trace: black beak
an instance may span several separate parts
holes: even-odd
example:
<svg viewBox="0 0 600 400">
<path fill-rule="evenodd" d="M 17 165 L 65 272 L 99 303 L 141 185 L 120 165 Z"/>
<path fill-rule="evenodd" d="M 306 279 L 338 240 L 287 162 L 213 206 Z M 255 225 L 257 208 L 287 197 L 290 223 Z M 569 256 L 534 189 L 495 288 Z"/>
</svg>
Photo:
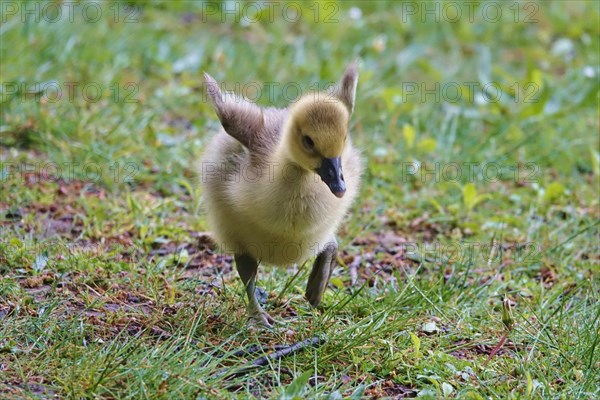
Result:
<svg viewBox="0 0 600 400">
<path fill-rule="evenodd" d="M 339 198 L 343 197 L 346 191 L 346 187 L 343 175 L 340 156 L 335 158 L 323 158 L 321 165 L 316 171 L 329 188 L 334 195 Z"/>
</svg>

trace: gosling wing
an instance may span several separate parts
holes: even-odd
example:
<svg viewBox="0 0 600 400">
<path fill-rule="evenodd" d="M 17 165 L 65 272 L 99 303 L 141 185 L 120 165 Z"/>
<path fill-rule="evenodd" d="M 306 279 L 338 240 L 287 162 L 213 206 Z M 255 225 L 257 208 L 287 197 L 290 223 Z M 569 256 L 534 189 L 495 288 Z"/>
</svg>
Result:
<svg viewBox="0 0 600 400">
<path fill-rule="evenodd" d="M 263 108 L 235 94 L 221 91 L 217 82 L 209 75 L 205 73 L 205 80 L 208 94 L 225 132 L 237 140 L 252 152 L 260 154 L 269 154 L 269 152 L 279 140 L 283 124 L 287 113 L 287 109 Z"/>
</svg>

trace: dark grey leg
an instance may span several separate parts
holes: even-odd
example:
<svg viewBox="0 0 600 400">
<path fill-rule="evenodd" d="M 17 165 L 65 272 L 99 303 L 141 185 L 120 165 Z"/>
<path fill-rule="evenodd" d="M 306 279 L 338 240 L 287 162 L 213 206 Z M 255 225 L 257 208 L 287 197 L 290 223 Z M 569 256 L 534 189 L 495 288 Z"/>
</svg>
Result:
<svg viewBox="0 0 600 400">
<path fill-rule="evenodd" d="M 260 305 L 256 297 L 256 283 L 255 283 L 257 274 L 258 262 L 252 257 L 246 254 L 236 254 L 235 257 L 236 266 L 239 274 L 245 286 L 247 296 L 249 301 L 247 310 L 249 321 L 249 326 L 260 325 L 265 327 L 272 328 L 272 324 L 274 323 L 274 319 L 267 314 Z"/>
<path fill-rule="evenodd" d="M 325 248 L 318 255 L 314 262 L 313 267 L 308 280 L 306 292 L 306 298 L 313 307 L 317 307 L 321 301 L 328 284 L 332 272 L 336 262 L 338 246 L 335 239 L 331 239 L 325 246 Z"/>
</svg>

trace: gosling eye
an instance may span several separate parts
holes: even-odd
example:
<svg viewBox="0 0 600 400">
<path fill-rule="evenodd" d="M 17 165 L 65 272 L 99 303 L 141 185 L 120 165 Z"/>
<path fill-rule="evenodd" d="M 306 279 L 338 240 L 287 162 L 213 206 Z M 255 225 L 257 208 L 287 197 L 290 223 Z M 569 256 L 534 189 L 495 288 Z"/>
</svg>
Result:
<svg viewBox="0 0 600 400">
<path fill-rule="evenodd" d="M 314 150 L 314 146 L 315 146 L 314 142 L 309 136 L 305 135 L 302 138 L 302 143 L 306 150 L 311 152 Z"/>
</svg>

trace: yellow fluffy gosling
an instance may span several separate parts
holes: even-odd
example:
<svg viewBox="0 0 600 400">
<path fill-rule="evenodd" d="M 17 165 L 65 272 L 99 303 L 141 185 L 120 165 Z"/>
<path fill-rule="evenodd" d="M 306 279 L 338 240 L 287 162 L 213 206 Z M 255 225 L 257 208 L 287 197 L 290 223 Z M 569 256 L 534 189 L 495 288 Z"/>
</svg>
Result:
<svg viewBox="0 0 600 400">
<path fill-rule="evenodd" d="M 348 132 L 350 117 L 353 111 L 358 75 L 356 64 L 351 64 L 345 71 L 338 85 L 330 93 L 320 92 L 305 95 L 285 109 L 262 108 L 236 95 L 221 92 L 217 83 L 211 76 L 205 74 L 207 91 L 223 128 L 207 146 L 201 165 L 201 176 L 209 225 L 218 243 L 225 251 L 233 252 L 237 269 L 246 289 L 249 301 L 248 312 L 250 323 L 271 327 L 274 321 L 260 306 L 255 295 L 255 283 L 259 262 L 283 266 L 302 263 L 312 256 L 316 256 L 306 289 L 306 297 L 312 306 L 317 306 L 321 300 L 336 262 L 337 248 L 335 234 L 342 219 L 357 194 L 360 179 L 361 163 L 359 153 L 352 145 Z"/>
</svg>

